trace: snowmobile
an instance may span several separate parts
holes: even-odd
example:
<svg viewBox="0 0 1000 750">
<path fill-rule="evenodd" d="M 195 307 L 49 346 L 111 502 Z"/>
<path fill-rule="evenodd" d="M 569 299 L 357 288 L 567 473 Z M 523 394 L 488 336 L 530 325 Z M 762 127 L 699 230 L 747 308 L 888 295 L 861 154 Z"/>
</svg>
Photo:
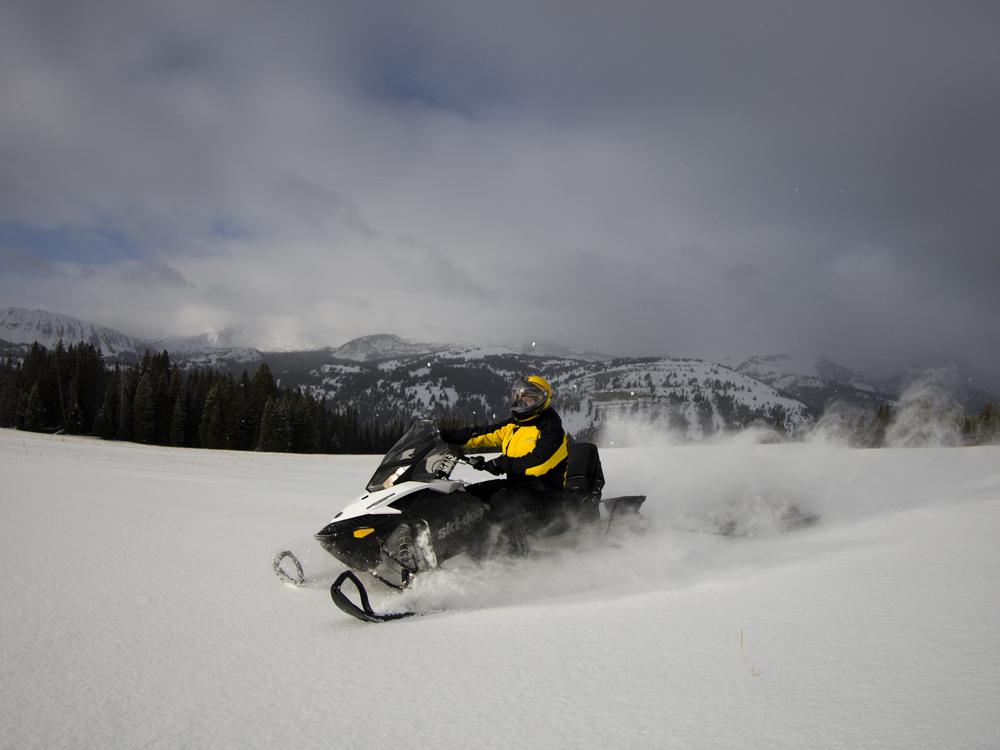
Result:
<svg viewBox="0 0 1000 750">
<path fill-rule="evenodd" d="M 377 613 L 371 607 L 367 592 L 357 572 L 367 573 L 393 589 L 403 590 L 415 576 L 437 568 L 448 559 L 464 553 L 475 559 L 527 555 L 533 536 L 564 533 L 579 526 L 604 523 L 609 531 L 617 516 L 637 514 L 646 496 L 634 495 L 602 499 L 604 477 L 596 444 L 572 441 L 569 448 L 567 477 L 559 514 L 539 525 L 526 513 L 496 508 L 467 490 L 467 483 L 449 478 L 459 462 L 469 463 L 461 449 L 442 442 L 436 422 L 418 419 L 385 455 L 367 485 L 366 492 L 341 511 L 314 536 L 326 552 L 348 567 L 334 582 L 329 592 L 338 609 L 363 621 L 380 622 L 411 616 L 412 612 Z M 299 586 L 305 581 L 301 563 L 289 549 L 276 555 L 273 566 L 277 576 Z M 355 604 L 341 589 L 348 580 L 356 589 L 362 605 Z"/>
</svg>

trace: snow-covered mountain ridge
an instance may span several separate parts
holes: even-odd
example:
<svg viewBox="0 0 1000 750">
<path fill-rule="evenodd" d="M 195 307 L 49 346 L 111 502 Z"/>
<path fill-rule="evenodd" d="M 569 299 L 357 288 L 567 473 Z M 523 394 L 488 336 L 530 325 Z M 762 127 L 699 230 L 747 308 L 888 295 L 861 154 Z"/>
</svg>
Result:
<svg viewBox="0 0 1000 750">
<path fill-rule="evenodd" d="M 447 348 L 447 345 L 413 343 L 393 334 L 375 334 L 354 339 L 336 348 L 328 349 L 330 358 L 337 360 L 371 362 L 414 355 L 421 355 Z"/>
<path fill-rule="evenodd" d="M 794 431 L 814 421 L 832 400 L 873 413 L 879 404 L 896 399 L 900 385 L 877 383 L 827 360 L 795 360 L 783 354 L 725 359 L 718 363 L 673 357 L 615 358 L 592 352 L 579 352 L 543 342 L 531 342 L 522 346 L 415 343 L 392 334 L 366 335 L 339 346 L 305 351 L 263 352 L 254 348 L 230 346 L 241 337 L 237 328 L 187 338 L 171 337 L 148 343 L 115 330 L 52 313 L 8 308 L 0 311 L 0 340 L 10 342 L 0 354 L 24 352 L 32 340 L 51 348 L 58 342 L 91 341 L 108 357 L 133 359 L 146 350 L 169 350 L 172 361 L 185 368 L 206 367 L 229 370 L 235 374 L 267 362 L 282 386 L 301 387 L 341 408 L 355 408 L 365 418 L 381 422 L 406 421 L 416 414 L 447 415 L 463 421 L 483 421 L 506 415 L 510 381 L 527 371 L 541 372 L 551 379 L 559 394 L 559 408 L 571 432 L 587 435 L 613 422 L 647 423 L 672 429 L 684 438 L 696 439 L 759 422 Z M 970 410 L 978 409 L 991 395 L 980 392 L 965 400 Z"/>
<path fill-rule="evenodd" d="M 813 418 L 805 404 L 783 395 L 770 386 L 724 366 L 693 359 L 661 358 L 594 360 L 527 354 L 505 347 L 455 346 L 435 352 L 374 362 L 326 362 L 306 372 L 282 369 L 280 359 L 275 370 L 284 383 L 300 386 L 341 406 L 357 408 L 362 414 L 375 415 L 382 421 L 406 420 L 414 414 L 447 415 L 464 422 L 486 422 L 507 418 L 510 383 L 525 372 L 540 372 L 550 379 L 558 394 L 558 408 L 568 430 L 577 436 L 591 435 L 603 427 L 619 422 L 654 424 L 672 430 L 685 439 L 698 439 L 753 423 L 776 425 L 791 431 L 812 423 Z"/>
<path fill-rule="evenodd" d="M 48 348 L 54 348 L 61 340 L 67 345 L 82 342 L 93 344 L 104 356 L 115 357 L 141 352 L 146 346 L 142 341 L 117 330 L 67 316 L 43 311 L 9 307 L 0 309 L 0 341 L 26 348 L 35 341 Z"/>
<path fill-rule="evenodd" d="M 826 405 L 833 400 L 861 407 L 872 407 L 895 399 L 898 393 L 886 385 L 874 383 L 847 368 L 825 359 L 809 360 L 799 360 L 780 355 L 755 356 L 736 361 L 727 359 L 722 361 L 737 371 L 769 385 L 781 392 L 803 402 L 815 413 L 821 413 Z"/>
</svg>

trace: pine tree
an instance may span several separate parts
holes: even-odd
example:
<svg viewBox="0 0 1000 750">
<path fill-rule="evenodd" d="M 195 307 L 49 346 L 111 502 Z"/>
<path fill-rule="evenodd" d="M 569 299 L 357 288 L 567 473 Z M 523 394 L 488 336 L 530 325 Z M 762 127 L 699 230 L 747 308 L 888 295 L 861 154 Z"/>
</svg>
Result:
<svg viewBox="0 0 1000 750">
<path fill-rule="evenodd" d="M 253 426 L 254 432 L 251 441 L 255 446 L 259 443 L 262 420 L 266 403 L 269 399 L 278 397 L 278 390 L 271 371 L 267 363 L 262 363 L 253 376 L 248 382 L 247 399 L 248 410 L 247 417 L 249 424 Z"/>
<path fill-rule="evenodd" d="M 179 394 L 174 403 L 174 408 L 170 424 L 169 441 L 169 445 L 177 447 L 182 447 L 186 445 L 185 435 L 186 423 L 186 416 L 183 397 Z"/>
<path fill-rule="evenodd" d="M 975 439 L 978 444 L 988 444 L 994 442 L 1000 434 L 1000 420 L 994 405 L 991 400 L 985 404 L 976 421 L 976 429 Z"/>
<path fill-rule="evenodd" d="M 312 401 L 311 397 L 304 396 L 297 392 L 292 394 L 291 400 L 287 399 L 291 433 L 291 448 L 292 452 L 313 453 L 319 451 L 320 435 L 313 418 Z"/>
<path fill-rule="evenodd" d="M 204 448 L 217 449 L 222 448 L 224 443 L 224 429 L 222 405 L 222 396 L 219 384 L 215 384 L 209 390 L 199 428 L 200 447 Z"/>
<path fill-rule="evenodd" d="M 132 440 L 132 409 L 139 378 L 138 368 L 129 368 L 122 371 L 122 376 L 119 382 L 119 402 L 117 411 L 118 421 L 116 432 L 116 440 Z"/>
<path fill-rule="evenodd" d="M 67 412 L 67 417 L 65 427 L 67 433 L 73 435 L 78 435 L 83 433 L 83 415 L 78 403 L 74 398 Z"/>
<path fill-rule="evenodd" d="M 251 381 L 245 369 L 235 386 L 233 397 L 233 416 L 232 420 L 233 448 L 240 450 L 253 450 L 256 446 L 255 440 L 260 426 L 261 412 L 254 412 L 251 402 Z"/>
<path fill-rule="evenodd" d="M 210 385 L 207 372 L 196 370 L 188 374 L 185 386 L 187 396 L 185 407 L 187 421 L 185 431 L 189 446 L 199 446 L 199 436 L 200 426 L 208 391 Z"/>
<path fill-rule="evenodd" d="M 42 405 L 39 386 L 37 381 L 32 387 L 27 398 L 27 403 L 24 412 L 22 429 L 29 431 L 41 431 L 44 426 L 44 413 Z"/>
<path fill-rule="evenodd" d="M 98 412 L 102 404 L 103 391 L 108 375 L 100 354 L 93 344 L 81 343 L 71 349 L 74 363 L 72 379 L 74 386 L 71 396 L 80 408 L 83 432 L 92 431 Z"/>
<path fill-rule="evenodd" d="M 253 438 L 258 426 L 250 422 L 249 415 L 249 406 L 244 388 L 241 382 L 234 383 L 231 379 L 227 379 L 226 389 L 228 398 L 228 404 L 226 420 L 226 447 L 235 450 L 248 450 L 253 447 Z"/>
<path fill-rule="evenodd" d="M 263 412 L 260 429 L 260 436 L 257 447 L 257 451 L 274 452 L 288 452 L 291 448 L 291 432 L 286 409 L 282 401 L 276 398 L 269 398 L 266 403 Z"/>
<path fill-rule="evenodd" d="M 135 441 L 141 443 L 154 443 L 156 435 L 156 416 L 155 412 L 153 387 L 150 374 L 148 373 L 141 376 L 137 387 L 132 409 L 132 434 Z"/>
<path fill-rule="evenodd" d="M 105 439 L 115 439 L 118 421 L 118 408 L 120 400 L 120 381 L 121 375 L 117 365 L 115 371 L 111 374 L 106 383 L 102 402 L 94 421 L 92 433 Z"/>
<path fill-rule="evenodd" d="M 871 439 L 871 447 L 884 447 L 886 431 L 892 419 L 892 414 L 890 404 L 882 404 L 878 408 L 874 422 Z"/>
<path fill-rule="evenodd" d="M 16 421 L 17 407 L 20 397 L 20 388 L 18 384 L 18 371 L 14 366 L 11 359 L 0 369 L 0 403 L 0 426 L 5 427 L 15 426 Z"/>
</svg>

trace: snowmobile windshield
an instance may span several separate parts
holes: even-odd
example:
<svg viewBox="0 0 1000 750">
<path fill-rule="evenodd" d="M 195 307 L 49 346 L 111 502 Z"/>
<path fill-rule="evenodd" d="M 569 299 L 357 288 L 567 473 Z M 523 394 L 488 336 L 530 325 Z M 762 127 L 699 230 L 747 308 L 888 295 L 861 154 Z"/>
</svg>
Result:
<svg viewBox="0 0 1000 750">
<path fill-rule="evenodd" d="M 367 491 L 372 492 L 388 488 L 404 481 L 429 481 L 440 478 L 447 478 L 454 466 L 454 454 L 445 443 L 440 440 L 438 428 L 433 420 L 417 420 L 410 428 L 385 455 L 381 463 L 367 485 Z"/>
</svg>

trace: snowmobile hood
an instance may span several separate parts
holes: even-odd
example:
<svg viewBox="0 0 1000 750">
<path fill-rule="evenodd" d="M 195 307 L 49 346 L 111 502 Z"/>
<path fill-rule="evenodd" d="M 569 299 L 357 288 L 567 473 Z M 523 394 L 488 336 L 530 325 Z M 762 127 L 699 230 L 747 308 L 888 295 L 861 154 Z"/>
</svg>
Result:
<svg viewBox="0 0 1000 750">
<path fill-rule="evenodd" d="M 331 522 L 340 522 L 354 519 L 369 515 L 391 515 L 402 513 L 399 509 L 392 507 L 391 503 L 415 492 L 423 490 L 430 490 L 445 494 L 452 493 L 465 485 L 462 481 L 441 479 L 428 482 L 422 481 L 407 481 L 379 491 L 366 493 L 360 496 L 335 516 Z"/>
</svg>

